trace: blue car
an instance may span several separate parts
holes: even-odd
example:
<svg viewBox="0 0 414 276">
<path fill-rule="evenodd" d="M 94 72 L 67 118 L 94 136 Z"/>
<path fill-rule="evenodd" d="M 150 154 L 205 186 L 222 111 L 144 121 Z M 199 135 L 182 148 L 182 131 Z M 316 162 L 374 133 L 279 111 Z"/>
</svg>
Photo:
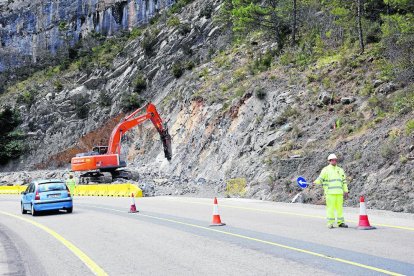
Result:
<svg viewBox="0 0 414 276">
<path fill-rule="evenodd" d="M 67 186 L 63 180 L 59 179 L 39 179 L 31 182 L 27 188 L 26 191 L 22 192 L 21 201 L 21 210 L 22 214 L 26 214 L 29 210 L 34 217 L 37 213 L 41 211 L 58 210 L 62 209 L 67 211 L 67 213 L 72 213 L 73 209 L 73 201 L 69 190 Z"/>
</svg>

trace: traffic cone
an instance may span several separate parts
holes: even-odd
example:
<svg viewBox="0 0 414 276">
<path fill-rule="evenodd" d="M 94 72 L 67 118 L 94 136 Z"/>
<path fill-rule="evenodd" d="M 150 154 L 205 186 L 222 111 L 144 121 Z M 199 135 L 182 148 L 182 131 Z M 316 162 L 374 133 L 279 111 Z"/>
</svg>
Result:
<svg viewBox="0 0 414 276">
<path fill-rule="evenodd" d="M 226 224 L 224 223 L 222 223 L 220 217 L 218 210 L 218 204 L 216 196 L 214 199 L 213 215 L 213 219 L 211 224 L 209 225 L 212 226 L 222 226 Z"/>
<path fill-rule="evenodd" d="M 134 197 L 134 195 L 132 192 L 131 197 L 131 204 L 129 213 L 135 213 L 139 212 L 136 208 Z"/>
<path fill-rule="evenodd" d="M 361 196 L 360 199 L 360 209 L 359 224 L 357 228 L 357 229 L 362 230 L 368 230 L 375 229 L 375 227 L 371 226 L 369 221 L 368 216 L 366 212 L 366 207 L 365 203 L 364 196 Z"/>
</svg>

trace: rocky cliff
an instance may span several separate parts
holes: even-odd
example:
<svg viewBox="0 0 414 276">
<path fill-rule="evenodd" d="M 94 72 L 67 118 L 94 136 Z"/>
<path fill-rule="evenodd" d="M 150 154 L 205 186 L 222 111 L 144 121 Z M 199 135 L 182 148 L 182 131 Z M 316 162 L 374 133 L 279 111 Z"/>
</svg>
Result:
<svg viewBox="0 0 414 276">
<path fill-rule="evenodd" d="M 351 56 L 352 65 L 333 59 L 304 71 L 276 61 L 264 69 L 259 66 L 268 52 L 278 47 L 273 43 L 254 36 L 242 45 L 232 44 L 228 27 L 215 18 L 220 10 L 220 1 L 193 1 L 171 20 L 167 15 L 147 28 L 145 34 L 128 40 L 107 67 L 90 69 L 70 68 L 46 79 L 39 77 L 31 79 L 23 85 L 37 88 L 31 105 L 19 101 L 19 88 L 1 96 L 1 106 L 8 104 L 18 107 L 25 121 L 20 127 L 28 133 L 29 151 L 17 161 L 2 167 L 3 171 L 55 168 L 68 169 L 70 159 L 76 152 L 89 150 L 93 144 L 105 143 L 112 128 L 123 115 L 123 103 L 136 93 L 132 84 L 138 75 L 145 80 L 145 89 L 139 92 L 139 97 L 155 103 L 161 115 L 168 123 L 173 139 L 173 158 L 170 163 L 164 159 L 158 135 L 149 122 L 126 134 L 123 155 L 131 168 L 140 174 L 140 182 L 168 194 L 186 194 L 205 189 L 224 195 L 227 180 L 238 178 L 246 182 L 246 189 L 236 195 L 276 201 L 291 201 L 301 190 L 294 181 L 299 176 L 305 176 L 309 181 L 317 177 L 329 153 L 335 152 L 349 177 L 351 198 L 346 204 L 356 206 L 359 194 L 365 194 L 371 207 L 397 211 L 414 212 L 414 188 L 413 135 L 404 128 L 413 115 L 413 109 L 402 110 L 396 115 L 385 117 L 379 112 L 383 102 L 400 100 L 412 92 L 391 82 L 380 80 L 374 68 L 374 60 L 369 56 Z M 93 23 L 94 12 L 79 1 L 77 6 L 86 15 L 83 27 L 99 28 L 110 25 L 108 31 L 129 26 L 128 20 L 116 21 L 109 3 L 106 9 L 99 10 L 99 23 Z M 322 203 L 321 188 L 311 186 L 295 198 L 303 202 Z M 371 79 L 378 101 L 371 101 L 360 91 L 364 89 L 364 79 Z M 116 23 L 105 25 L 103 18 L 105 13 Z M 121 10 L 130 12 L 131 1 L 124 2 Z M 207 16 L 202 12 L 209 5 L 213 16 Z M 55 85 L 58 79 L 63 89 L 56 90 Z M 70 29 L 81 31 L 73 22 Z M 101 98 L 110 99 L 110 104 L 103 103 Z M 10 10 L 5 18 L 14 18 Z M 16 37 L 14 43 L 24 43 Z M 149 48 L 148 37 L 152 39 Z"/>
<path fill-rule="evenodd" d="M 146 23 L 158 12 L 172 5 L 175 0 L 107 0 L 103 1 L 97 0 L 89 0 L 67 1 L 54 0 L 44 1 L 37 0 L 33 1 L 0 1 L 0 52 L 3 56 L 0 60 L 0 72 L 7 67 L 17 65 L 27 59 L 36 62 L 39 57 L 54 55 L 63 47 L 72 47 L 82 38 L 92 32 L 96 32 L 106 36 L 110 36 L 123 30 L 129 30 L 134 27 Z"/>
</svg>

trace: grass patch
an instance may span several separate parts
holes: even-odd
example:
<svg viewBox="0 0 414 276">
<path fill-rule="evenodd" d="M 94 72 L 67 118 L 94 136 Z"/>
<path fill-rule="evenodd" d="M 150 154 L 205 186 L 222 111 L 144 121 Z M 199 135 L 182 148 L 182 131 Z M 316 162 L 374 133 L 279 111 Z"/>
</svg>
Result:
<svg viewBox="0 0 414 276">
<path fill-rule="evenodd" d="M 408 120 L 405 125 L 405 130 L 407 135 L 411 135 L 410 134 L 414 133 L 414 120 Z"/>
</svg>

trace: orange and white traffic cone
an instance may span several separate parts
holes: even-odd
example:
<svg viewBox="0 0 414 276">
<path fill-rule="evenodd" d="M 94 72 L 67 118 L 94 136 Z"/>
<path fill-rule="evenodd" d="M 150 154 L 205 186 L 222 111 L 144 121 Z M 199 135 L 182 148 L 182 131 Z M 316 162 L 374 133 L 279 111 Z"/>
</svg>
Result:
<svg viewBox="0 0 414 276">
<path fill-rule="evenodd" d="M 369 221 L 368 216 L 366 212 L 366 207 L 365 203 L 364 196 L 361 196 L 360 199 L 360 209 L 359 224 L 357 228 L 357 229 L 362 230 L 368 230 L 375 229 L 375 227 L 371 226 Z"/>
<path fill-rule="evenodd" d="M 224 223 L 222 223 L 220 217 L 218 210 L 218 204 L 216 196 L 214 199 L 213 215 L 213 219 L 211 224 L 209 225 L 212 226 L 222 226 L 226 224 Z"/>
<path fill-rule="evenodd" d="M 129 213 L 135 213 L 139 212 L 136 208 L 134 197 L 134 195 L 132 192 L 131 197 L 131 204 Z"/>
</svg>

